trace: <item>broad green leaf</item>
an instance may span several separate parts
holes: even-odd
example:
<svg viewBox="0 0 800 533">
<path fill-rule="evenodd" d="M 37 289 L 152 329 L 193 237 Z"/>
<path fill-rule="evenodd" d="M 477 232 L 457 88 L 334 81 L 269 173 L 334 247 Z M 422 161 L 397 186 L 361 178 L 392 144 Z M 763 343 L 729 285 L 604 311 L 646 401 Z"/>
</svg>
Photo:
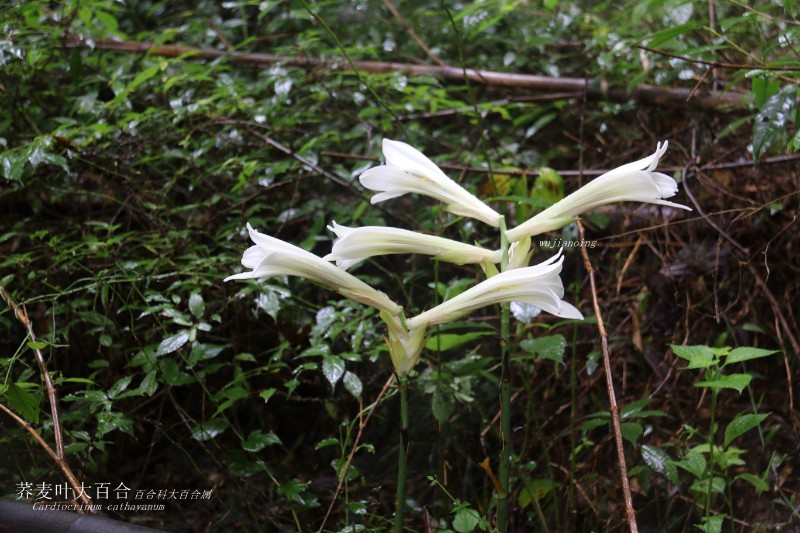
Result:
<svg viewBox="0 0 800 533">
<path fill-rule="evenodd" d="M 152 396 L 156 391 L 158 387 L 157 374 L 156 370 L 150 370 L 145 376 L 140 384 L 139 388 L 144 395 L 148 396 Z"/>
<path fill-rule="evenodd" d="M 623 438 L 632 444 L 636 444 L 639 438 L 642 434 L 644 430 L 642 425 L 637 423 L 629 422 L 623 422 L 620 427 L 621 433 Z"/>
<path fill-rule="evenodd" d="M 345 372 L 345 362 L 340 357 L 336 356 L 327 355 L 323 357 L 322 368 L 323 375 L 328 380 L 332 387 L 335 387 L 336 383 L 341 379 Z"/>
<path fill-rule="evenodd" d="M 566 341 L 563 335 L 557 334 L 555 335 L 540 337 L 533 339 L 526 339 L 520 342 L 520 348 L 529 353 L 538 355 L 540 358 L 554 361 L 563 364 L 564 354 L 566 347 Z"/>
<path fill-rule="evenodd" d="M 244 440 L 242 442 L 242 448 L 249 452 L 258 452 L 270 445 L 281 444 L 279 437 L 273 432 L 264 433 L 260 429 L 251 432 L 249 436 Z"/>
<path fill-rule="evenodd" d="M 751 374 L 731 374 L 727 375 L 719 375 L 709 380 L 705 380 L 695 383 L 695 387 L 700 387 L 716 389 L 729 388 L 735 389 L 740 393 L 745 389 L 752 379 Z"/>
<path fill-rule="evenodd" d="M 302 496 L 308 487 L 308 483 L 304 483 L 297 479 L 293 479 L 288 482 L 279 486 L 277 492 L 291 501 L 303 505 L 307 503 Z"/>
<path fill-rule="evenodd" d="M 129 375 L 121 378 L 108 390 L 107 394 L 109 398 L 113 399 L 119 396 L 122 392 L 126 390 L 130 384 L 134 376 Z"/>
<path fill-rule="evenodd" d="M 756 108 L 761 109 L 768 99 L 777 93 L 780 89 L 780 82 L 765 75 L 752 77 L 752 90 Z"/>
<path fill-rule="evenodd" d="M 742 347 L 733 349 L 727 357 L 724 364 L 726 365 L 750 360 L 760 358 L 779 353 L 779 350 L 769 350 L 751 347 Z"/>
<path fill-rule="evenodd" d="M 469 533 L 473 531 L 480 521 L 480 515 L 477 510 L 466 507 L 459 507 L 456 511 L 453 521 L 453 528 L 459 533 Z"/>
<path fill-rule="evenodd" d="M 32 423 L 38 423 L 39 419 L 39 400 L 32 394 L 25 389 L 19 386 L 15 383 L 10 383 L 6 389 L 5 394 L 8 406 L 15 411 L 26 421 Z"/>
<path fill-rule="evenodd" d="M 456 348 L 477 338 L 489 335 L 494 335 L 494 333 L 489 331 L 480 331 L 461 334 L 444 333 L 430 337 L 426 343 L 426 349 L 431 350 L 438 350 L 442 352 Z"/>
<path fill-rule="evenodd" d="M 651 48 L 657 48 L 661 45 L 668 42 L 677 37 L 684 34 L 689 33 L 695 30 L 702 29 L 702 25 L 694 23 L 687 23 L 665 29 L 654 34 L 647 38 L 647 45 Z"/>
<path fill-rule="evenodd" d="M 725 515 L 715 515 L 711 516 L 703 517 L 701 524 L 695 525 L 704 533 L 721 533 Z"/>
<path fill-rule="evenodd" d="M 744 473 L 737 475 L 735 479 L 741 479 L 751 484 L 756 490 L 759 495 L 764 492 L 769 491 L 769 484 L 764 479 L 749 473 Z"/>
<path fill-rule="evenodd" d="M 346 390 L 352 395 L 356 398 L 360 398 L 363 388 L 362 382 L 359 377 L 355 374 L 349 371 L 345 371 L 343 378 L 343 383 Z"/>
<path fill-rule="evenodd" d="M 228 422 L 222 418 L 215 418 L 196 426 L 192 431 L 192 438 L 198 441 L 207 441 L 215 438 L 224 432 L 228 427 Z"/>
<path fill-rule="evenodd" d="M 432 412 L 436 420 L 441 423 L 446 422 L 455 410 L 455 399 L 451 391 L 439 387 L 434 390 L 432 397 Z"/>
<path fill-rule="evenodd" d="M 128 92 L 133 90 L 140 85 L 156 75 L 160 69 L 160 65 L 154 65 L 142 71 L 128 84 L 127 88 Z"/>
<path fill-rule="evenodd" d="M 677 473 L 674 462 L 670 458 L 668 454 L 662 449 L 656 446 L 646 444 L 641 447 L 641 453 L 645 462 L 650 468 L 659 473 L 666 476 L 668 480 L 673 483 L 677 483 Z"/>
<path fill-rule="evenodd" d="M 193 316 L 197 319 L 201 319 L 205 311 L 205 303 L 203 298 L 201 294 L 197 293 L 190 294 L 188 305 L 189 305 L 189 309 Z"/>
<path fill-rule="evenodd" d="M 160 343 L 156 352 L 156 356 L 162 356 L 176 351 L 185 345 L 189 341 L 190 333 L 188 330 L 183 330 L 178 333 L 165 339 Z"/>
<path fill-rule="evenodd" d="M 264 401 L 264 403 L 267 403 L 271 397 L 275 394 L 276 390 L 276 388 L 269 388 L 259 393 L 259 397 L 261 397 Z"/>
<path fill-rule="evenodd" d="M 725 430 L 724 443 L 724 447 L 726 447 L 735 439 L 751 429 L 757 426 L 768 417 L 770 413 L 764 414 L 747 414 L 736 417 L 729 423 Z"/>
<path fill-rule="evenodd" d="M 689 452 L 683 460 L 674 462 L 675 466 L 683 468 L 699 479 L 703 477 L 706 467 L 707 462 L 701 453 L 697 452 Z"/>
<path fill-rule="evenodd" d="M 28 341 L 27 344 L 28 348 L 32 350 L 41 350 L 47 347 L 49 343 L 42 341 Z"/>
<path fill-rule="evenodd" d="M 705 368 L 709 368 L 717 363 L 717 358 L 710 348 L 704 345 L 685 346 L 677 345 L 670 345 L 675 355 L 688 361 L 689 365 L 685 368 L 690 369 Z"/>
<path fill-rule="evenodd" d="M 757 115 L 753 128 L 753 138 L 752 147 L 755 158 L 759 158 L 767 151 L 774 140 L 785 134 L 789 119 L 796 106 L 796 96 L 799 88 L 794 84 L 786 86 L 768 99 Z"/>
</svg>

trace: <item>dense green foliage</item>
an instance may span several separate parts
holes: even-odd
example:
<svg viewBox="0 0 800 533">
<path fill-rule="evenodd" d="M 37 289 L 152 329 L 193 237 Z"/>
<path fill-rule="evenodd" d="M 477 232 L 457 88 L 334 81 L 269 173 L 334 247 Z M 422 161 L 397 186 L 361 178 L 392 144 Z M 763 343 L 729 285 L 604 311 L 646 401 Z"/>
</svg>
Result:
<svg viewBox="0 0 800 533">
<path fill-rule="evenodd" d="M 0 10 L 0 285 L 26 308 L 38 338 L 34 344 L 5 304 L 0 309 L 0 400 L 53 442 L 49 404 L 32 348 L 43 349 L 60 398 L 67 459 L 81 481 L 150 490 L 213 490 L 210 501 L 168 500 L 166 512 L 117 513 L 115 517 L 169 530 L 317 531 L 341 476 L 348 480 L 327 523 L 327 531 L 382 531 L 391 525 L 397 434 L 396 390 L 379 394 L 392 373 L 377 313 L 295 277 L 223 284 L 236 271 L 247 242 L 245 223 L 323 256 L 331 247 L 327 224 L 398 226 L 496 247 L 476 223 L 460 223 L 428 199 L 410 196 L 373 206 L 355 177 L 378 160 L 383 137 L 408 141 L 439 162 L 459 167 L 449 175 L 488 198 L 515 223 L 578 187 L 579 173 L 549 171 L 608 168 L 651 154 L 658 140 L 671 140 L 663 165 L 685 179 L 703 212 L 682 192 L 678 200 L 696 209 L 689 215 L 635 205 L 613 206 L 585 219 L 610 339 L 639 525 L 672 532 L 702 527 L 800 528 L 794 445 L 798 430 L 790 377 L 797 378 L 798 260 L 792 224 L 797 214 L 797 160 L 775 160 L 800 149 L 798 85 L 800 74 L 800 6 L 795 1 L 711 3 L 698 1 L 592 2 L 567 1 L 395 2 L 403 21 L 381 2 L 229 1 L 14 1 Z M 514 446 L 511 531 L 585 531 L 623 528 L 624 516 L 596 330 L 589 319 L 584 326 L 536 319 L 514 324 Z M 497 470 L 498 310 L 488 309 L 433 333 L 411 388 L 408 530 L 470 530 L 492 525 L 497 499 L 491 478 L 478 464 L 488 456 Z M 397 73 L 374 74 L 277 62 L 253 66 L 228 55 L 208 60 L 106 50 L 101 40 L 122 40 L 297 57 L 445 64 L 504 72 L 586 78 L 587 84 L 635 89 L 639 84 L 742 95 L 738 108 L 705 109 L 618 101 Z M 416 313 L 478 281 L 473 269 L 431 262 L 428 258 L 388 256 L 353 271 Z M 668 345 L 709 345 L 718 358 L 728 345 L 778 348 L 783 355 L 736 362 L 748 382 L 715 398 L 710 412 L 701 386 Z M 64 483 L 52 459 L 4 412 L 0 416 L 2 494 L 15 499 L 19 483 Z M 571 248 L 563 271 L 568 300 L 592 317 L 591 295 L 579 251 Z M 699 468 L 696 458 L 720 444 L 734 459 Z M 554 253 L 543 246 L 532 259 L 536 264 Z M 348 470 L 344 468 L 357 435 L 359 447 Z M 574 226 L 552 238 L 575 239 Z M 707 510 L 739 521 L 709 518 Z"/>
</svg>

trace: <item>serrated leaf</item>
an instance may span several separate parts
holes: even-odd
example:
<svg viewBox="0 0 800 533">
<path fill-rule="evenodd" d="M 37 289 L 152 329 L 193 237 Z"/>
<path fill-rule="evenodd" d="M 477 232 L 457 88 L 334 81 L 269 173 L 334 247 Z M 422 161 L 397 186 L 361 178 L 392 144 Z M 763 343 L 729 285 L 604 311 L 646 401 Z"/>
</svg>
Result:
<svg viewBox="0 0 800 533">
<path fill-rule="evenodd" d="M 189 305 L 189 309 L 193 316 L 197 319 L 201 319 L 205 311 L 205 304 L 202 295 L 198 293 L 194 293 L 190 295 L 188 305 Z"/>
<path fill-rule="evenodd" d="M 715 515 L 711 516 L 703 517 L 701 524 L 695 525 L 704 533 L 721 533 L 725 515 Z"/>
<path fill-rule="evenodd" d="M 737 390 L 740 394 L 747 386 L 753 378 L 750 374 L 731 374 L 727 375 L 719 375 L 709 380 L 704 380 L 694 384 L 697 387 L 702 387 L 715 389 L 730 388 Z"/>
<path fill-rule="evenodd" d="M 688 361 L 689 365 L 685 368 L 690 369 L 705 368 L 709 368 L 717 363 L 717 357 L 709 347 L 704 345 L 686 346 L 674 345 L 670 345 L 673 352 L 679 357 Z"/>
<path fill-rule="evenodd" d="M 244 440 L 242 442 L 242 448 L 249 452 L 258 452 L 270 445 L 282 444 L 280 439 L 274 432 L 264 433 L 260 429 L 251 432 L 249 436 Z"/>
<path fill-rule="evenodd" d="M 726 447 L 735 439 L 751 429 L 757 426 L 768 417 L 770 413 L 764 414 L 747 414 L 736 417 L 729 423 L 725 430 L 724 443 L 724 447 Z"/>
<path fill-rule="evenodd" d="M 736 348 L 729 353 L 725 361 L 725 365 L 736 363 L 769 356 L 780 352 L 777 350 L 769 350 L 751 347 L 739 347 L 741 348 Z"/>
<path fill-rule="evenodd" d="M 190 333 L 188 330 L 183 330 L 176 334 L 163 340 L 159 345 L 156 352 L 156 356 L 162 356 L 176 351 L 185 345 L 189 341 Z"/>
<path fill-rule="evenodd" d="M 107 393 L 108 397 L 112 399 L 116 398 L 120 394 L 127 389 L 131 382 L 134 377 L 129 375 L 120 379 L 109 389 Z"/>
<path fill-rule="evenodd" d="M 345 372 L 345 363 L 339 356 L 333 356 L 327 355 L 323 357 L 322 368 L 322 373 L 334 389 L 336 384 L 341 379 Z"/>
<path fill-rule="evenodd" d="M 699 479 L 702 478 L 705 471 L 707 462 L 701 453 L 697 452 L 690 452 L 683 460 L 674 462 L 675 466 L 683 468 Z"/>
<path fill-rule="evenodd" d="M 6 389 L 5 394 L 8 406 L 19 414 L 26 421 L 32 423 L 38 423 L 39 419 L 39 400 L 33 395 L 25 389 L 19 386 L 15 383 L 10 383 Z"/>
<path fill-rule="evenodd" d="M 346 371 L 343 377 L 343 383 L 346 390 L 352 395 L 356 398 L 360 398 L 363 388 L 362 382 L 359 377 L 355 374 L 349 371 Z"/>
</svg>

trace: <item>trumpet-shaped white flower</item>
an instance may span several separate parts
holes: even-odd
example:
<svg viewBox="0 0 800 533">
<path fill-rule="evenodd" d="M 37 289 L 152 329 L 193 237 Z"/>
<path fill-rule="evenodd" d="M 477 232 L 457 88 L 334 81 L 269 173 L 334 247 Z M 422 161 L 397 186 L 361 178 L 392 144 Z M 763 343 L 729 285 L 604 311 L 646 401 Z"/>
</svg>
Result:
<svg viewBox="0 0 800 533">
<path fill-rule="evenodd" d="M 241 265 L 253 271 L 228 276 L 225 280 L 248 279 L 284 275 L 304 277 L 334 290 L 350 299 L 376 308 L 391 315 L 400 314 L 401 307 L 389 299 L 384 293 L 373 288 L 357 278 L 317 256 L 296 246 L 254 230 L 248 222 L 247 227 L 250 237 L 255 244 L 244 252 Z"/>
<path fill-rule="evenodd" d="M 501 250 L 490 250 L 444 238 L 391 227 L 372 226 L 351 228 L 334 223 L 327 228 L 336 234 L 338 238 L 333 245 L 332 252 L 322 259 L 330 261 L 335 260 L 339 267 L 345 269 L 371 256 L 394 254 L 421 254 L 434 256 L 438 260 L 458 264 L 480 263 L 485 260 L 494 263 L 499 263 L 501 259 Z"/>
<path fill-rule="evenodd" d="M 398 317 L 390 315 L 384 311 L 380 312 L 381 317 L 387 325 L 389 336 L 386 340 L 395 372 L 400 376 L 406 375 L 415 367 L 418 362 L 425 343 L 425 335 L 426 327 L 424 326 L 418 328 L 406 329 L 401 323 Z"/>
<path fill-rule="evenodd" d="M 450 322 L 459 318 L 476 309 L 499 303 L 516 301 L 536 306 L 554 315 L 564 318 L 583 319 L 581 312 L 569 303 L 562 300 L 564 289 L 559 275 L 562 269 L 563 258 L 560 250 L 557 255 L 538 265 L 513 269 L 497 274 L 449 300 L 407 321 L 407 326 L 411 330 L 432 325 Z"/>
<path fill-rule="evenodd" d="M 409 193 L 415 193 L 431 197 L 445 203 L 449 211 L 456 214 L 480 220 L 494 227 L 498 227 L 502 216 L 447 176 L 433 162 L 420 152 L 406 143 L 385 139 L 381 142 L 386 164 L 366 170 L 359 178 L 363 186 L 371 190 L 382 191 L 370 198 L 373 204 Z"/>
<path fill-rule="evenodd" d="M 647 158 L 621 166 L 598 177 L 576 191 L 507 233 L 509 241 L 517 241 L 528 235 L 535 235 L 558 229 L 574 221 L 582 213 L 606 204 L 625 201 L 636 201 L 663 205 L 690 210 L 688 207 L 664 200 L 675 195 L 678 190 L 677 182 L 667 175 L 654 171 L 660 159 L 667 149 L 668 143 L 664 142 L 663 146 L 659 143 L 655 152 Z"/>
</svg>

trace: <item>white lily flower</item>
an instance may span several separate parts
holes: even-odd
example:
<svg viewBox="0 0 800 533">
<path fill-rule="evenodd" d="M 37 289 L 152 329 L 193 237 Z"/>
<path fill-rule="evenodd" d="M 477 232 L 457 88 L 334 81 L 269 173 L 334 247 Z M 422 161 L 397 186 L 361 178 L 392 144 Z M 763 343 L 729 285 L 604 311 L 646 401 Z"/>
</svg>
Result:
<svg viewBox="0 0 800 533">
<path fill-rule="evenodd" d="M 395 372 L 400 376 L 407 375 L 417 364 L 425 344 L 425 335 L 426 327 L 413 328 L 407 330 L 401 323 L 398 317 L 390 315 L 384 311 L 380 312 L 381 317 L 387 325 L 389 336 L 386 340 Z"/>
<path fill-rule="evenodd" d="M 598 177 L 571 194 L 517 227 L 506 232 L 510 242 L 517 241 L 528 235 L 536 235 L 561 228 L 577 219 L 578 215 L 602 205 L 625 201 L 636 201 L 663 205 L 690 210 L 687 206 L 663 200 L 675 195 L 678 190 L 677 182 L 669 176 L 654 171 L 660 159 L 667 149 L 668 143 L 664 142 L 663 146 L 659 143 L 655 152 L 647 158 L 621 166 Z"/>
<path fill-rule="evenodd" d="M 407 326 L 411 330 L 432 325 L 450 322 L 476 309 L 499 303 L 516 301 L 536 306 L 554 315 L 564 318 L 583 319 L 581 312 L 569 303 L 562 300 L 564 289 L 559 275 L 562 269 L 563 257 L 560 250 L 558 254 L 543 263 L 533 266 L 513 269 L 497 274 L 447 301 L 407 321 Z"/>
<path fill-rule="evenodd" d="M 384 293 L 373 288 L 357 278 L 317 256 L 296 246 L 254 230 L 248 222 L 247 227 L 251 239 L 256 244 L 245 251 L 242 260 L 242 265 L 253 270 L 230 276 L 224 280 L 263 278 L 278 275 L 287 275 L 304 277 L 334 290 L 350 299 L 376 308 L 391 315 L 400 314 L 401 307 L 389 299 Z"/>
<path fill-rule="evenodd" d="M 346 269 L 372 256 L 394 254 L 421 254 L 434 256 L 435 259 L 460 265 L 471 263 L 480 263 L 485 260 L 495 263 L 501 262 L 501 250 L 490 250 L 444 238 L 391 227 L 372 226 L 353 228 L 340 225 L 335 222 L 327 228 L 336 234 L 338 238 L 333 245 L 332 252 L 322 259 L 335 262 L 341 268 Z"/>
<path fill-rule="evenodd" d="M 502 216 L 443 173 L 439 167 L 419 151 L 404 142 L 383 139 L 382 148 L 387 164 L 369 169 L 360 175 L 359 179 L 364 187 L 380 192 L 370 199 L 373 204 L 409 193 L 415 193 L 431 197 L 440 201 L 447 205 L 447 209 L 452 213 L 480 220 L 494 227 L 498 227 Z"/>
</svg>

